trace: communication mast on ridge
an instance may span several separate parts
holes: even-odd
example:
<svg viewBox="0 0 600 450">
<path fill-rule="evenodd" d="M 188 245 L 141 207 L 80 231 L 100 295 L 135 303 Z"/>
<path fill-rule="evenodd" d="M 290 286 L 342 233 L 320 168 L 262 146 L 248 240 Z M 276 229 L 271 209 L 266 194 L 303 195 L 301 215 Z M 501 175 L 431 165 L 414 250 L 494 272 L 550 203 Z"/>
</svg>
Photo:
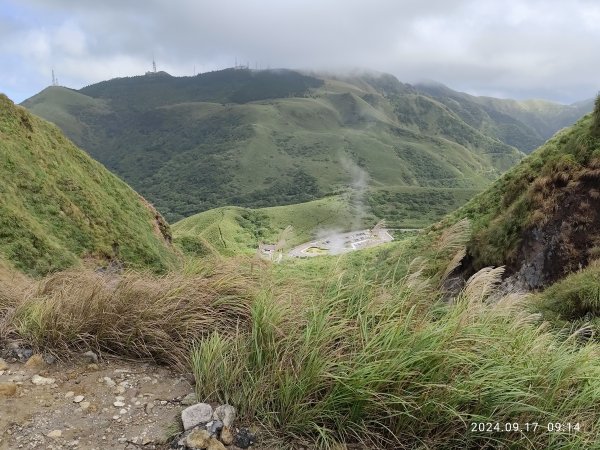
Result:
<svg viewBox="0 0 600 450">
<path fill-rule="evenodd" d="M 154 53 L 153 56 L 153 62 L 152 60 L 153 72 L 155 73 L 157 72 L 156 61 L 155 63 Z"/>
<path fill-rule="evenodd" d="M 52 86 L 58 86 L 58 80 L 55 75 L 54 69 L 52 69 Z"/>
</svg>

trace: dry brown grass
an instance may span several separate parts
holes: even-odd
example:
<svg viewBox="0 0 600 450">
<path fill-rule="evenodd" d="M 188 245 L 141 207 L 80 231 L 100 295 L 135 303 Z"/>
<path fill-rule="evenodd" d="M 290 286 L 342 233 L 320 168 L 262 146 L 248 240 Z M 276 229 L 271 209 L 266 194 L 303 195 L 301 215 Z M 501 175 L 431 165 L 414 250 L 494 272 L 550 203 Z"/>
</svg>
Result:
<svg viewBox="0 0 600 450">
<path fill-rule="evenodd" d="M 11 325 L 15 309 L 25 296 L 27 292 L 35 283 L 33 280 L 11 268 L 10 266 L 2 261 L 0 261 L 0 341 L 7 338 L 9 334 L 13 329 Z"/>
<path fill-rule="evenodd" d="M 53 275 L 38 282 L 36 287 L 25 293 L 5 322 L 10 322 L 13 331 L 36 347 L 62 354 L 89 349 L 128 357 L 145 358 L 172 364 L 184 364 L 187 359 L 190 346 L 197 340 L 215 331 L 226 335 L 246 327 L 250 318 L 250 308 L 256 283 L 248 276 L 225 267 L 208 275 L 183 275 L 173 274 L 161 277 L 131 272 L 120 275 L 105 275 L 86 270 L 73 270 Z"/>
</svg>

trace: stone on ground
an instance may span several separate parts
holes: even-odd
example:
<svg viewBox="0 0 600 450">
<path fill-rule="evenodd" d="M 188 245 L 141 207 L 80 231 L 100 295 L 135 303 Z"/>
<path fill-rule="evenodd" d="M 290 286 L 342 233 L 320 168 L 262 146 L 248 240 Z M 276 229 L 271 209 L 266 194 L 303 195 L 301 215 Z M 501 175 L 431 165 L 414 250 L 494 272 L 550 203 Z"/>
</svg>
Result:
<svg viewBox="0 0 600 450">
<path fill-rule="evenodd" d="M 9 367 L 5 360 L 1 358 L 0 359 L 0 370 L 7 370 Z"/>
<path fill-rule="evenodd" d="M 213 416 L 217 419 L 222 421 L 225 427 L 230 427 L 232 426 L 236 416 L 236 410 L 232 405 L 224 404 L 217 407 L 214 412 Z"/>
<path fill-rule="evenodd" d="M 196 404 L 198 401 L 197 397 L 195 393 L 191 393 L 187 395 L 181 400 L 181 404 L 184 406 L 190 406 Z"/>
<path fill-rule="evenodd" d="M 39 386 L 46 385 L 51 385 L 55 383 L 55 379 L 53 378 L 46 378 L 38 375 L 34 375 L 31 380 L 31 382 L 35 385 Z"/>
<path fill-rule="evenodd" d="M 190 429 L 202 424 L 208 423 L 212 420 L 213 412 L 212 408 L 209 404 L 203 403 L 199 403 L 183 410 L 181 414 L 184 430 Z"/>
<path fill-rule="evenodd" d="M 220 437 L 221 442 L 227 446 L 232 444 L 234 440 L 234 436 L 230 428 L 228 427 L 224 427 L 221 432 Z"/>
<path fill-rule="evenodd" d="M 34 354 L 29 358 L 25 364 L 25 368 L 26 367 L 32 370 L 41 370 L 46 364 L 41 354 Z"/>
<path fill-rule="evenodd" d="M 98 363 L 98 355 L 92 351 L 89 351 L 85 353 L 84 352 L 83 357 L 90 363 Z"/>
<path fill-rule="evenodd" d="M 206 449 L 207 450 L 226 450 L 226 448 L 218 439 L 214 438 L 210 438 L 210 440 Z"/>
<path fill-rule="evenodd" d="M 204 449 L 208 447 L 211 437 L 209 432 L 203 429 L 198 429 L 192 431 L 186 438 L 185 442 L 187 446 L 192 449 Z"/>
</svg>

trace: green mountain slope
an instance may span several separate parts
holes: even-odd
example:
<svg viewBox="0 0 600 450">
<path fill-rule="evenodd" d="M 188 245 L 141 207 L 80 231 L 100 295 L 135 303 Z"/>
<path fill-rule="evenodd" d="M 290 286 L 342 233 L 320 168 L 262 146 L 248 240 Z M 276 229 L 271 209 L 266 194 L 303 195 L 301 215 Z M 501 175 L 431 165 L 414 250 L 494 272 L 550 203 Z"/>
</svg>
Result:
<svg viewBox="0 0 600 450">
<path fill-rule="evenodd" d="M 129 266 L 159 270 L 165 269 L 173 259 L 173 253 L 166 241 L 170 240 L 170 229 L 158 212 L 128 186 L 75 146 L 54 126 L 32 115 L 23 108 L 16 106 L 4 95 L 0 95 L 0 255 L 19 269 L 32 274 L 39 275 L 78 264 L 84 259 L 119 260 Z"/>
<path fill-rule="evenodd" d="M 572 125 L 585 114 L 589 113 L 593 107 L 592 99 L 568 105 L 564 105 L 542 100 L 534 100 L 520 101 L 487 97 L 479 97 L 456 91 L 438 83 L 427 83 L 414 86 L 418 92 L 436 99 L 455 113 L 468 124 L 486 134 L 495 137 L 505 143 L 518 148 L 525 153 L 529 153 L 541 145 L 560 129 Z"/>
<path fill-rule="evenodd" d="M 594 113 L 583 118 L 570 128 L 562 131 L 533 153 L 489 188 L 455 213 L 449 221 L 455 221 L 466 216 L 473 224 L 473 236 L 468 249 L 468 257 L 465 262 L 472 271 L 490 265 L 506 265 L 509 272 L 519 285 L 528 289 L 541 288 L 562 278 L 569 273 L 579 270 L 600 257 L 600 100 L 597 100 Z"/>
<path fill-rule="evenodd" d="M 56 87 L 49 88 L 23 103 L 33 112 L 57 124 L 77 143 L 156 205 L 169 220 L 177 220 L 198 212 L 225 205 L 260 207 L 304 202 L 345 190 L 358 183 L 370 189 L 409 187 L 480 190 L 522 157 L 519 151 L 469 125 L 457 114 L 435 99 L 422 95 L 390 76 L 360 75 L 344 77 L 305 75 L 290 71 L 229 70 L 179 78 L 163 73 L 106 81 L 77 91 Z"/>
<path fill-rule="evenodd" d="M 199 255 L 214 253 L 227 256 L 255 252 L 260 242 L 269 243 L 277 242 L 279 236 L 289 225 L 294 228 L 287 238 L 288 245 L 295 245 L 312 239 L 318 231 L 335 230 L 344 230 L 374 225 L 375 217 L 360 217 L 356 208 L 344 196 L 333 196 L 300 204 L 254 209 L 235 207 L 223 207 L 203 212 L 182 220 L 173 225 L 174 242 L 188 253 Z"/>
</svg>

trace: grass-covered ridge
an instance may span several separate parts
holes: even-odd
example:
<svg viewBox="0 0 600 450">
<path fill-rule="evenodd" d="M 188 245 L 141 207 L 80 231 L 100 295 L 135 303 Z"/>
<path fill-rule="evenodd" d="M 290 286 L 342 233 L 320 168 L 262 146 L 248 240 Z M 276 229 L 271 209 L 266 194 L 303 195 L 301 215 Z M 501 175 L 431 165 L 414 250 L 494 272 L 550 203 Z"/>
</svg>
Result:
<svg viewBox="0 0 600 450">
<path fill-rule="evenodd" d="M 526 153 L 530 153 L 541 145 L 559 130 L 573 124 L 584 115 L 590 112 L 593 107 L 593 100 L 589 99 L 568 105 L 559 104 L 542 100 L 533 100 L 519 101 L 515 100 L 473 96 L 462 92 L 457 92 L 441 84 L 433 83 L 423 83 L 415 86 L 418 91 L 431 96 L 445 105 L 463 119 L 468 124 L 517 148 Z"/>
<path fill-rule="evenodd" d="M 83 259 L 118 260 L 131 267 L 165 270 L 174 258 L 168 243 L 170 229 L 159 214 L 132 189 L 70 142 L 57 127 L 32 115 L 22 107 L 15 106 L 6 96 L 0 94 L 0 217 L 0 253 L 17 268 L 30 274 L 41 275 L 79 264 Z"/>
<path fill-rule="evenodd" d="M 438 100 L 420 94 L 391 76 L 358 75 L 346 77 L 304 75 L 291 71 L 224 70 L 191 77 L 172 77 L 165 73 L 105 81 L 77 91 L 51 86 L 22 104 L 32 111 L 57 124 L 79 145 L 129 183 L 173 222 L 202 211 L 228 205 L 256 208 L 305 202 L 346 190 L 359 179 L 370 188 L 394 190 L 403 187 L 480 191 L 523 156 L 518 150 L 470 125 Z"/>
<path fill-rule="evenodd" d="M 573 271 L 585 266 L 600 255 L 599 213 L 600 209 L 599 181 L 600 177 L 600 138 L 593 133 L 600 113 L 594 113 L 583 118 L 572 127 L 559 133 L 481 194 L 455 213 L 449 222 L 466 217 L 473 222 L 473 237 L 468 249 L 475 269 L 490 265 L 498 266 L 506 264 L 514 272 L 526 264 L 539 268 L 544 279 L 530 281 L 533 287 L 539 287 L 549 281 L 554 281 Z"/>
</svg>

